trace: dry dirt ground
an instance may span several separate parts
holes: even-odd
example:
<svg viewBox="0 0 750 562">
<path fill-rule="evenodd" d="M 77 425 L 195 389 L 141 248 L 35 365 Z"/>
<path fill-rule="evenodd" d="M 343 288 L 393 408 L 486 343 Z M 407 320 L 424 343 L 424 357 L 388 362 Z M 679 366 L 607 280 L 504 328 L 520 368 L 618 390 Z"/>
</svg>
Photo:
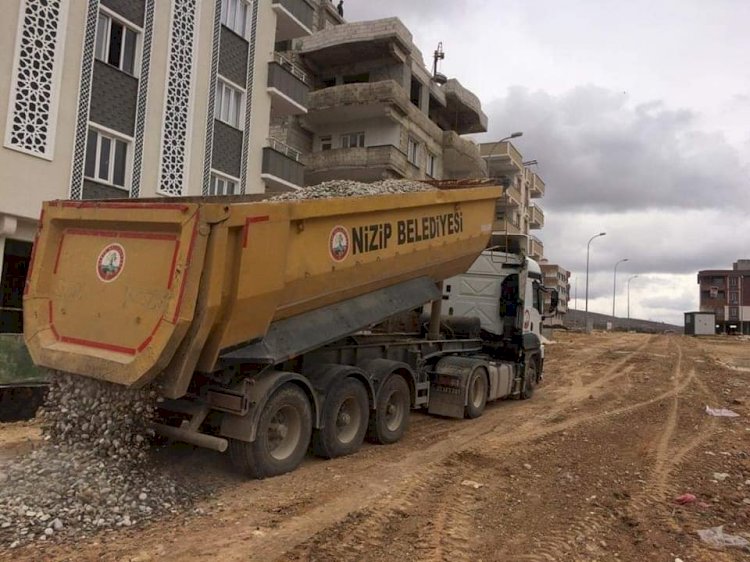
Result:
<svg viewBox="0 0 750 562">
<path fill-rule="evenodd" d="M 750 341 L 724 338 L 697 339 L 673 335 L 555 333 L 556 343 L 547 347 L 546 378 L 531 401 L 505 401 L 489 406 L 482 418 L 464 421 L 434 418 L 415 411 L 405 440 L 391 446 L 366 445 L 357 455 L 328 462 L 310 457 L 292 474 L 263 481 L 246 481 L 233 474 L 225 457 L 176 445 L 160 453 L 166 465 L 183 477 L 208 481 L 214 491 L 194 507 L 143 527 L 102 534 L 73 543 L 27 547 L 12 552 L 12 560 L 280 560 L 284 561 L 489 560 L 511 561 L 580 560 L 716 561 L 749 559 L 747 551 L 711 549 L 701 542 L 695 530 L 723 525 L 726 533 L 750 534 Z M 0 456 L 20 454 L 38 434 L 34 424 L 0 426 Z M 717 418 L 706 415 L 705 406 L 732 408 L 741 418 Z M 689 505 L 677 505 L 674 498 L 690 492 L 698 499 Z M 464 485 L 468 479 L 480 487 Z"/>
</svg>

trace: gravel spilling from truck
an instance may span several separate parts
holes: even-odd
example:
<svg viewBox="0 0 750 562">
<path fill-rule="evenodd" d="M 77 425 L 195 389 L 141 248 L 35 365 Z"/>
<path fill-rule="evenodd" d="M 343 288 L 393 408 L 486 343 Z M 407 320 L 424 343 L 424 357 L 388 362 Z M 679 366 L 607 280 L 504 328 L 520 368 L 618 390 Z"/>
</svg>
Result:
<svg viewBox="0 0 750 562">
<path fill-rule="evenodd" d="M 336 197 L 353 197 L 403 193 L 423 191 L 431 191 L 437 188 L 428 184 L 416 181 L 406 180 L 389 179 L 370 183 L 366 183 L 348 180 L 336 180 L 324 182 L 316 185 L 285 193 L 272 197 L 271 200 L 278 201 L 309 199 L 322 199 Z"/>
<path fill-rule="evenodd" d="M 150 425 L 158 401 L 155 390 L 128 390 L 111 383 L 60 373 L 53 377 L 45 406 L 41 413 L 43 441 L 41 446 L 27 455 L 0 467 L 0 549 L 17 546 L 32 541 L 58 537 L 87 535 L 102 529 L 127 527 L 189 503 L 192 495 L 151 462 L 148 449 L 152 432 Z"/>
</svg>

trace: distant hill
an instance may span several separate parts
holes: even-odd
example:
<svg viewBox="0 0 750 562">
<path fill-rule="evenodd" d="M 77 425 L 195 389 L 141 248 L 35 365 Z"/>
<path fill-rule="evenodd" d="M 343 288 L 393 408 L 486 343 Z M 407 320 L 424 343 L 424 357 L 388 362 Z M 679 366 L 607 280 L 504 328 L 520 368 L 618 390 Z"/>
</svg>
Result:
<svg viewBox="0 0 750 562">
<path fill-rule="evenodd" d="M 635 330 L 640 332 L 655 333 L 659 333 L 667 331 L 673 331 L 679 333 L 684 333 L 684 326 L 673 325 L 662 322 L 647 321 L 647 320 L 620 318 L 615 319 L 614 330 Z M 572 329 L 584 329 L 585 325 L 585 312 L 580 310 L 569 309 L 563 317 L 563 322 L 566 327 Z M 611 315 L 589 312 L 589 316 L 593 321 L 595 330 L 605 330 L 607 323 L 612 320 Z"/>
</svg>

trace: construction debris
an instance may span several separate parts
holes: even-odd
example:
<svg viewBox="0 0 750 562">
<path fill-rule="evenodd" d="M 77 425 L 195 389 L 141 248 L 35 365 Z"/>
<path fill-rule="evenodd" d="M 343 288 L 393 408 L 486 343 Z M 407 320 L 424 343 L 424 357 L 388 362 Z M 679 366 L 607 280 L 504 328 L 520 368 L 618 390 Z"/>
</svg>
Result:
<svg viewBox="0 0 750 562">
<path fill-rule="evenodd" d="M 150 466 L 148 446 L 152 432 L 149 426 L 157 400 L 155 390 L 128 390 L 106 382 L 60 373 L 53 377 L 42 415 L 44 440 L 40 447 L 0 468 L 5 480 L 0 490 L 0 550 L 36 540 L 47 540 L 56 536 L 80 536 L 105 528 L 128 527 L 189 502 L 191 496 L 162 471 Z"/>
<path fill-rule="evenodd" d="M 321 199 L 337 197 L 355 197 L 425 191 L 430 191 L 437 189 L 430 185 L 415 181 L 390 179 L 371 183 L 365 183 L 347 180 L 328 181 L 312 186 L 274 196 L 271 201 L 281 201 L 311 199 Z"/>
</svg>

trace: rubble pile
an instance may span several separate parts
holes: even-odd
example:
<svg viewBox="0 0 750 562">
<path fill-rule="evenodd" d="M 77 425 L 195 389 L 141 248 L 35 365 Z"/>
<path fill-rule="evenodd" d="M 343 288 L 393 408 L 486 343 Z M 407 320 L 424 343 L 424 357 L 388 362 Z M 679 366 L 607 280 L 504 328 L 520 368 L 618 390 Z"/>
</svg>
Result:
<svg viewBox="0 0 750 562">
<path fill-rule="evenodd" d="M 149 426 L 158 399 L 155 390 L 129 390 L 107 382 L 59 373 L 53 377 L 45 406 L 41 413 L 43 441 L 41 446 L 27 455 L 0 466 L 0 550 L 36 540 L 45 540 L 57 536 L 79 536 L 103 529 L 129 526 L 189 502 L 191 494 L 149 461 L 149 443 L 152 432 Z"/>
<path fill-rule="evenodd" d="M 354 197 L 424 191 L 430 191 L 436 189 L 432 185 L 416 181 L 389 179 L 371 183 L 365 183 L 348 180 L 337 180 L 324 182 L 316 185 L 285 193 L 272 197 L 271 201 L 277 201 L 307 199 L 322 199 L 336 197 Z"/>
</svg>

